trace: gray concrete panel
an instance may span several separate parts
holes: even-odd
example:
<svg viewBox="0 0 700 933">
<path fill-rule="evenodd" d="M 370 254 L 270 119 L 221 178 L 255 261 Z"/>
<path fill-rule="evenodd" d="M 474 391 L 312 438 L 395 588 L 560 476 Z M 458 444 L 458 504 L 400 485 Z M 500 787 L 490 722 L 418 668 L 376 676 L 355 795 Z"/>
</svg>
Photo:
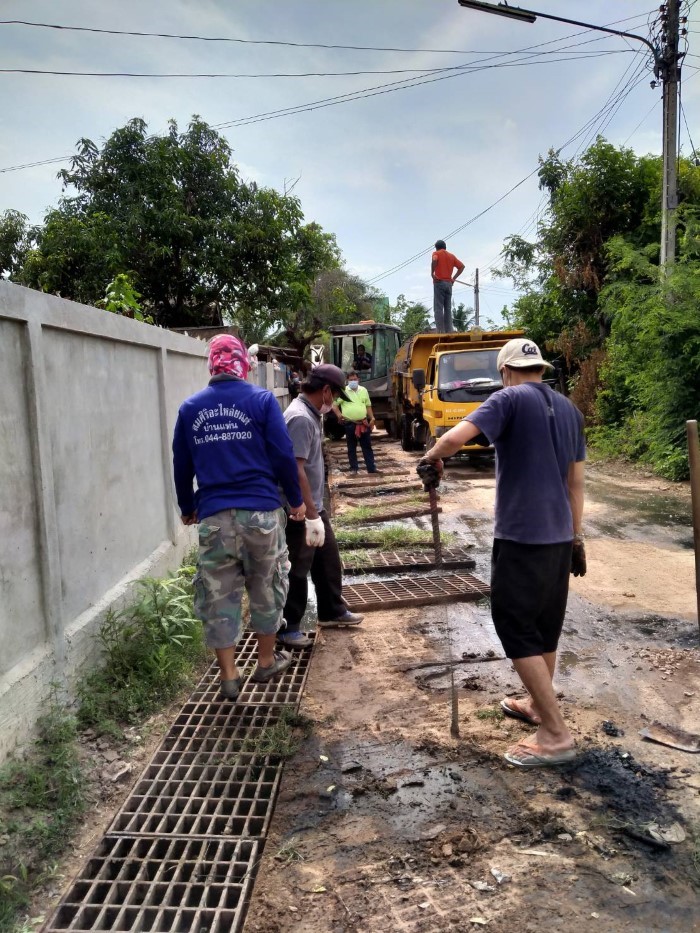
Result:
<svg viewBox="0 0 700 933">
<path fill-rule="evenodd" d="M 158 350 L 90 336 L 44 328 L 44 351 L 52 448 L 62 584 L 62 615 L 65 625 L 94 603 L 136 564 L 148 557 L 169 534 L 164 508 L 165 495 L 161 465 L 160 417 L 157 382 Z"/>
<path fill-rule="evenodd" d="M 26 324 L 0 319 L 0 538 L 2 553 L 0 564 L 0 632 L 2 636 L 0 652 L 0 676 L 42 644 L 46 637 L 42 592 L 42 585 L 35 487 L 33 483 L 32 427 L 28 412 L 27 381 L 29 373 Z"/>
</svg>

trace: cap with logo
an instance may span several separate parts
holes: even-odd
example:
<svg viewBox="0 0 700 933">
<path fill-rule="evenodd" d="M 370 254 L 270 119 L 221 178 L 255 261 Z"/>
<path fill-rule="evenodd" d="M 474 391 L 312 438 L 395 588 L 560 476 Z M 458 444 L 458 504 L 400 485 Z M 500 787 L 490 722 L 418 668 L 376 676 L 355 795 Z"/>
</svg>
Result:
<svg viewBox="0 0 700 933">
<path fill-rule="evenodd" d="M 543 359 L 539 347 L 533 341 L 521 338 L 509 340 L 501 349 L 497 359 L 497 368 L 499 372 L 506 366 L 520 369 L 546 367 L 550 369 L 554 369 L 553 365 Z"/>
<path fill-rule="evenodd" d="M 320 364 L 313 367 L 310 373 L 311 377 L 319 380 L 330 385 L 339 390 L 344 400 L 351 401 L 345 392 L 346 378 L 344 372 L 338 367 L 332 364 Z"/>
</svg>

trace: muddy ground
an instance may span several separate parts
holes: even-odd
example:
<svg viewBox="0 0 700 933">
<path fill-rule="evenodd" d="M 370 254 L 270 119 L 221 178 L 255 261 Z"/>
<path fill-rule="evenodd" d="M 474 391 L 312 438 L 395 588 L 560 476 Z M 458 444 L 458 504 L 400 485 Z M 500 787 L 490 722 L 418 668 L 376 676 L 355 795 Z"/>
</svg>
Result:
<svg viewBox="0 0 700 933">
<path fill-rule="evenodd" d="M 520 771 L 504 763 L 503 751 L 530 729 L 496 714 L 501 697 L 518 693 L 518 681 L 492 631 L 487 603 L 371 612 L 358 629 L 320 632 L 301 710 L 315 721 L 312 735 L 285 768 L 282 787 L 245 927 L 251 933 L 286 931 L 427 931 L 487 929 L 494 931 L 700 931 L 700 757 L 643 741 L 637 732 L 653 719 L 700 731 L 700 645 L 696 620 L 689 490 L 623 467 L 589 467 L 586 521 L 589 572 L 585 579 L 573 580 L 557 678 L 564 711 L 582 752 L 577 766 L 557 771 Z M 450 465 L 442 490 L 442 526 L 472 545 L 479 575 L 487 579 L 494 496 L 493 471 Z M 466 657 L 455 669 L 459 701 L 460 738 L 451 738 L 449 676 L 439 662 Z M 388 473 L 392 462 L 411 465 L 418 457 L 378 440 Z M 421 662 L 436 662 L 434 667 L 405 670 Z M 428 518 L 410 521 L 429 528 Z M 648 824 L 657 824 L 655 841 Z"/>
</svg>

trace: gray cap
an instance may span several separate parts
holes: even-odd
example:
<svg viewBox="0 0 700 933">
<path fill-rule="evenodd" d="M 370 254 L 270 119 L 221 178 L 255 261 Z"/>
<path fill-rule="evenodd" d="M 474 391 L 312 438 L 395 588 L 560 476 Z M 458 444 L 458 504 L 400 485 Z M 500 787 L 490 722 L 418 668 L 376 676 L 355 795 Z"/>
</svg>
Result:
<svg viewBox="0 0 700 933">
<path fill-rule="evenodd" d="M 320 364 L 313 367 L 310 373 L 311 377 L 322 381 L 332 386 L 340 391 L 343 398 L 348 401 L 351 401 L 345 392 L 346 378 L 342 370 L 338 367 L 332 364 Z"/>
</svg>

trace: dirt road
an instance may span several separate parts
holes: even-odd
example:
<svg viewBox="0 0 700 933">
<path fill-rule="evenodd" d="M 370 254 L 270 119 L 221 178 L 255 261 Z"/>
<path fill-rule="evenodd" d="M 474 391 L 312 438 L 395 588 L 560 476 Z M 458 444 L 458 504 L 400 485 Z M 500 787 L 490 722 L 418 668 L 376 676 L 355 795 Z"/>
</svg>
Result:
<svg viewBox="0 0 700 933">
<path fill-rule="evenodd" d="M 285 768 L 281 792 L 245 928 L 252 933 L 283 931 L 427 931 L 487 929 L 501 933 L 532 931 L 700 931 L 700 757 L 642 741 L 637 731 L 653 719 L 700 731 L 700 652 L 695 610 L 688 491 L 627 470 L 593 466 L 589 471 L 586 522 L 589 573 L 573 582 L 557 679 L 565 713 L 583 753 L 578 766 L 559 771 L 519 771 L 504 763 L 502 752 L 529 728 L 500 717 L 497 702 L 517 690 L 518 681 L 494 636 L 487 605 L 465 604 L 370 613 L 358 630 L 327 630 L 319 635 L 302 711 L 315 721 L 312 735 Z M 474 545 L 478 574 L 487 579 L 495 484 L 491 470 L 453 467 L 442 487 L 442 526 Z M 449 678 L 440 661 L 491 653 L 491 660 L 458 664 L 460 739 L 451 739 Z M 410 465 L 417 458 L 391 445 L 391 455 Z M 435 666 L 405 671 L 419 662 L 436 662 Z M 657 824 L 656 842 L 646 826 Z"/>
</svg>

